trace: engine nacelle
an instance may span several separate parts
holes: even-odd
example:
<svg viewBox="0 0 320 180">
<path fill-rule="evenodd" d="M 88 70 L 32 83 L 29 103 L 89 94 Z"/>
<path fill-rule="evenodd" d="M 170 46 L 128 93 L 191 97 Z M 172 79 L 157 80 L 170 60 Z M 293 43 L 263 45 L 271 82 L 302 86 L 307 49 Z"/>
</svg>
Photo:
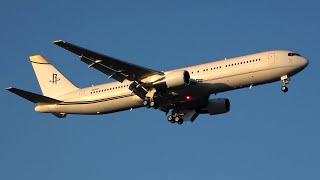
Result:
<svg viewBox="0 0 320 180">
<path fill-rule="evenodd" d="M 210 115 L 214 115 L 226 113 L 230 111 L 230 101 L 228 99 L 224 98 L 220 98 L 216 99 L 209 99 L 207 106 L 203 111 L 202 109 L 202 113 L 209 113 Z"/>
<path fill-rule="evenodd" d="M 154 83 L 155 86 L 161 87 L 172 88 L 184 86 L 189 84 L 190 82 L 190 75 L 188 71 L 184 70 L 180 70 L 178 71 L 168 72 L 170 73 L 166 74 L 164 79 L 158 82 Z"/>
</svg>

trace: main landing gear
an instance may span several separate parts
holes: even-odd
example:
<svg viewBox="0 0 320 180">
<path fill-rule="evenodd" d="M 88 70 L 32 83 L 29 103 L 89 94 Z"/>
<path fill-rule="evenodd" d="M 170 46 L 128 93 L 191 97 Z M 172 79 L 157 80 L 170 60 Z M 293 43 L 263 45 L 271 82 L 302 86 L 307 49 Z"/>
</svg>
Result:
<svg viewBox="0 0 320 180">
<path fill-rule="evenodd" d="M 159 105 L 151 99 L 147 99 L 143 101 L 143 105 L 148 108 L 154 107 L 152 108 L 156 109 L 159 108 Z"/>
<path fill-rule="evenodd" d="M 177 114 L 179 113 L 174 113 L 173 115 L 169 115 L 167 119 L 169 122 L 174 123 L 178 123 L 179 125 L 183 124 L 184 121 L 183 120 L 181 116 L 182 115 Z"/>
<path fill-rule="evenodd" d="M 290 79 L 287 75 L 283 76 L 282 75 L 281 79 L 283 82 L 283 87 L 282 85 L 281 89 L 283 92 L 287 92 L 288 91 L 288 87 L 286 85 L 289 83 Z"/>
</svg>

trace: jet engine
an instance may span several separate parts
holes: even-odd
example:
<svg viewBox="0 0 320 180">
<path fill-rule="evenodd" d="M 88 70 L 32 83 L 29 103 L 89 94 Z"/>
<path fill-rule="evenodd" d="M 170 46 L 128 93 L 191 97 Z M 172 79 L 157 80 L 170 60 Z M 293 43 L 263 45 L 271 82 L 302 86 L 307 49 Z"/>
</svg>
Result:
<svg viewBox="0 0 320 180">
<path fill-rule="evenodd" d="M 207 107 L 201 110 L 199 113 L 206 114 L 214 115 L 226 113 L 230 111 L 230 101 L 228 99 L 224 98 L 219 98 L 217 99 L 209 99 L 208 102 Z"/>
<path fill-rule="evenodd" d="M 178 87 L 184 86 L 189 84 L 190 82 L 190 75 L 188 71 L 184 70 L 178 70 L 180 71 L 176 71 L 170 72 L 167 74 L 165 76 L 162 80 L 154 83 L 154 86 L 159 87 L 173 88 Z"/>
</svg>

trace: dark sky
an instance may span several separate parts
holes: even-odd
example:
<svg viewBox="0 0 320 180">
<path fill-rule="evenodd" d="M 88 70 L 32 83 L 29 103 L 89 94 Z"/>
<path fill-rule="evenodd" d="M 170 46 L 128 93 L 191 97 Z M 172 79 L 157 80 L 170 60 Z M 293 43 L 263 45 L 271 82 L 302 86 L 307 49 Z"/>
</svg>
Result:
<svg viewBox="0 0 320 180">
<path fill-rule="evenodd" d="M 81 116 L 71 115 L 64 119 L 58 119 L 50 114 L 41 114 L 34 112 L 34 105 L 4 90 L 0 91 L 1 105 L 0 132 L 0 179 L 12 180 L 29 179 L 55 180 L 72 179 L 82 180 L 91 179 L 175 179 L 191 180 L 198 179 L 223 179 L 227 180 L 240 179 L 250 180 L 291 179 L 320 179 L 319 110 L 319 80 L 320 14 L 318 1 L 277 0 L 261 1 L 125 1 L 43 1 L 3 1 L 0 8 L 1 78 L 1 88 L 12 86 L 41 94 L 41 92 L 28 58 L 30 55 L 41 54 L 46 58 L 79 87 L 83 87 L 110 82 L 105 75 L 93 69 L 89 69 L 74 55 L 52 44 L 53 40 L 62 39 L 87 48 L 157 70 L 166 70 L 269 50 L 283 49 L 297 52 L 309 59 L 309 67 L 293 78 L 289 85 L 289 92 L 285 94 L 280 90 L 281 82 L 219 94 L 215 97 L 226 97 L 230 99 L 232 107 L 230 113 L 216 116 L 202 115 L 193 123 L 186 123 L 180 126 L 167 123 L 165 114 L 157 110 L 143 109 L 99 116 Z"/>
</svg>

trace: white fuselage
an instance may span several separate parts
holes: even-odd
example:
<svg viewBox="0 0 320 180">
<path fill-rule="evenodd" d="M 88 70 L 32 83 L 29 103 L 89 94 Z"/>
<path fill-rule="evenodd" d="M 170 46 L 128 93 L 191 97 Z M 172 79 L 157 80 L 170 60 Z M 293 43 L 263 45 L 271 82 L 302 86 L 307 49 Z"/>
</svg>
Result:
<svg viewBox="0 0 320 180">
<path fill-rule="evenodd" d="M 279 81 L 282 76 L 293 76 L 307 66 L 308 62 L 304 57 L 298 56 L 287 56 L 292 51 L 269 51 L 250 55 L 227 59 L 199 65 L 178 69 L 181 70 L 187 70 L 190 74 L 191 78 L 197 82 L 177 89 L 172 90 L 172 94 L 183 97 L 189 95 L 194 97 L 208 95 L 255 85 L 257 85 Z M 61 113 L 72 114 L 102 114 L 126 110 L 142 107 L 142 99 L 132 93 L 128 88 L 131 83 L 129 80 L 122 83 L 118 82 L 109 83 L 101 85 L 84 88 L 64 95 L 56 98 L 64 102 L 56 105 L 39 105 L 34 109 L 39 112 Z"/>
</svg>

